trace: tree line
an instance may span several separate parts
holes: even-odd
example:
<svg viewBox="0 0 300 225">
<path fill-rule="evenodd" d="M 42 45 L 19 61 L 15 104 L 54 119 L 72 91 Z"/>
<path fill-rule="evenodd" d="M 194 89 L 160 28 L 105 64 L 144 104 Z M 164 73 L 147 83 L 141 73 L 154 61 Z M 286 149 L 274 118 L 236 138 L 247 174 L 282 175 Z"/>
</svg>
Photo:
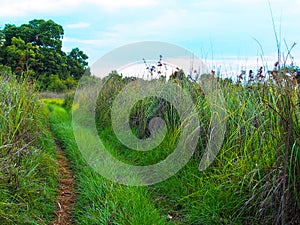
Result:
<svg viewBox="0 0 300 225">
<path fill-rule="evenodd" d="M 14 74 L 18 77 L 26 76 L 29 79 L 37 84 L 37 88 L 42 91 L 47 90 L 61 92 L 66 90 L 75 88 L 79 79 L 84 75 L 88 68 L 87 55 L 77 47 L 67 53 L 62 50 L 62 41 L 64 33 L 63 27 L 51 20 L 35 19 L 26 24 L 18 26 L 10 24 L 6 24 L 3 29 L 0 30 L 0 72 L 4 70 L 10 74 Z"/>
</svg>

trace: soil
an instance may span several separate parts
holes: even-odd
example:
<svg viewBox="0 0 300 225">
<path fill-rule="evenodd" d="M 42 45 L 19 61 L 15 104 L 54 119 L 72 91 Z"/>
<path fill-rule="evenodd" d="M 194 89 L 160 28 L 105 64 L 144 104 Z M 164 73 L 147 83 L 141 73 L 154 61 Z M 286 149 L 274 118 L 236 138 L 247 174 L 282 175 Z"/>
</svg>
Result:
<svg viewBox="0 0 300 225">
<path fill-rule="evenodd" d="M 59 166 L 59 194 L 57 204 L 57 211 L 55 212 L 56 216 L 55 220 L 52 225 L 69 225 L 74 223 L 72 216 L 72 207 L 75 201 L 74 186 L 74 179 L 70 166 L 70 164 L 67 159 L 65 154 L 62 150 L 58 144 L 57 145 L 58 162 Z"/>
</svg>

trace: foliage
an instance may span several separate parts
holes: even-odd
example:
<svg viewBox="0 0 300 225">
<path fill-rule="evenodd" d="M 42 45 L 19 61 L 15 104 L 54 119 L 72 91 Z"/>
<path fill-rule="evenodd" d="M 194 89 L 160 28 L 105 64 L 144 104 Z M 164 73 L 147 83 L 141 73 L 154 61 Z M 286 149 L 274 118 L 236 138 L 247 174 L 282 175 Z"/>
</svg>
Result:
<svg viewBox="0 0 300 225">
<path fill-rule="evenodd" d="M 117 73 L 116 71 L 112 71 L 107 77 L 105 77 L 103 81 L 105 85 L 103 87 L 99 96 L 97 100 L 96 115 L 97 124 L 100 128 L 108 126 L 111 122 L 110 117 L 111 107 L 114 99 L 117 95 L 119 91 L 123 88 L 125 84 L 122 81 L 122 76 Z"/>
<path fill-rule="evenodd" d="M 69 90 L 73 90 L 77 87 L 78 81 L 76 80 L 72 77 L 68 77 L 64 82 L 66 86 L 67 89 Z"/>
<path fill-rule="evenodd" d="M 4 76 L 7 77 L 12 76 L 12 72 L 10 67 L 2 65 L 0 65 L 0 76 Z"/>
<path fill-rule="evenodd" d="M 85 71 L 88 64 L 86 61 L 88 58 L 82 51 L 77 48 L 73 48 L 71 52 L 69 53 L 68 58 L 68 64 L 71 77 L 72 77 L 76 80 L 78 80 L 81 78 Z"/>
<path fill-rule="evenodd" d="M 68 109 L 66 110 L 71 110 L 73 105 L 74 95 L 76 94 L 73 92 L 69 92 L 71 93 L 68 93 L 65 95 L 63 104 L 64 108 Z"/>
<path fill-rule="evenodd" d="M 64 92 L 67 88 L 67 87 L 62 80 L 59 79 L 58 75 L 52 75 L 49 77 L 49 81 L 48 90 L 55 92 Z"/>
<path fill-rule="evenodd" d="M 55 90 L 62 91 L 68 89 L 73 89 L 77 84 L 76 82 L 83 76 L 88 65 L 86 60 L 88 59 L 87 55 L 77 48 L 72 49 L 68 54 L 62 51 L 62 40 L 64 33 L 63 27 L 51 20 L 48 21 L 35 19 L 26 24 L 19 26 L 8 24 L 0 31 L 1 36 L 0 53 L 0 64 L 10 67 L 13 73 L 17 74 L 19 76 L 24 75 L 32 80 L 37 80 L 38 85 L 36 86 L 41 90 Z M 57 79 L 53 81 L 52 75 L 58 76 L 61 81 Z M 50 81 L 52 78 L 52 84 Z"/>
<path fill-rule="evenodd" d="M 7 64 L 11 66 L 16 73 L 17 75 L 21 75 L 20 71 L 26 71 L 26 72 L 31 74 L 31 76 L 34 76 L 34 72 L 30 69 L 34 69 L 37 66 L 39 66 L 37 60 L 40 56 L 39 55 L 38 47 L 37 46 L 33 46 L 32 43 L 26 43 L 20 38 L 13 37 L 12 42 L 10 46 L 6 47 Z"/>
<path fill-rule="evenodd" d="M 26 80 L 22 81 L 18 81 L 11 75 L 0 77 L 0 176 L 0 218 L 1 224 L 49 224 L 52 220 L 54 215 L 56 194 L 57 176 L 57 166 L 55 158 L 55 145 L 52 137 L 45 126 L 46 117 L 45 110 L 40 103 L 37 93 L 34 92 L 33 87 L 28 86 Z"/>
<path fill-rule="evenodd" d="M 284 69 L 273 71 L 274 78 L 271 77 L 263 83 L 258 80 L 246 85 L 236 84 L 229 80 L 218 80 L 225 97 L 227 117 L 225 138 L 221 150 L 211 166 L 205 172 L 199 172 L 198 166 L 207 142 L 210 119 L 210 107 L 199 85 L 184 79 L 172 79 L 167 82 L 174 82 L 190 92 L 199 114 L 201 128 L 201 136 L 195 153 L 191 161 L 179 172 L 168 180 L 151 187 L 152 199 L 160 199 L 154 202 L 163 215 L 168 215 L 171 221 L 177 224 L 276 224 L 298 224 L 300 212 L 299 190 L 300 186 L 300 143 L 299 108 L 300 90 L 295 87 L 294 80 L 287 74 L 291 71 Z M 174 149 L 178 136 L 178 130 L 174 129 L 168 132 L 163 142 L 156 148 L 148 152 L 132 151 L 122 144 L 115 135 L 111 127 L 110 110 L 115 97 L 127 81 L 114 73 L 106 78 L 106 82 L 100 93 L 96 109 L 99 133 L 101 138 L 107 149 L 115 157 L 124 162 L 136 165 L 151 165 L 164 159 Z M 149 98 L 137 103 L 132 109 L 132 118 L 138 118 L 131 125 L 135 134 L 139 138 L 144 138 L 143 134 L 146 130 L 149 119 L 153 115 L 158 116 L 152 109 L 161 103 L 160 99 L 154 98 Z M 171 109 L 167 107 L 165 113 L 160 115 L 168 124 L 168 118 L 175 118 L 176 114 L 168 114 Z M 140 124 L 143 128 L 143 132 L 135 132 Z"/>
</svg>

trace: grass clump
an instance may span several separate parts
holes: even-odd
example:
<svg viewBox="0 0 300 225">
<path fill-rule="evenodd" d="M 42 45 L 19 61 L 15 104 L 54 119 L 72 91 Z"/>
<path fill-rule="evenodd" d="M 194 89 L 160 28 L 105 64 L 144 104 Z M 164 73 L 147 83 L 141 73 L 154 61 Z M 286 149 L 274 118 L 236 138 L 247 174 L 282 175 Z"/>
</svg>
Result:
<svg viewBox="0 0 300 225">
<path fill-rule="evenodd" d="M 51 222 L 54 215 L 56 195 L 57 177 L 57 166 L 55 158 L 55 145 L 52 138 L 45 125 L 46 119 L 45 111 L 32 87 L 28 86 L 26 81 L 19 81 L 12 76 L 0 76 L 0 176 L 0 218 L 1 224 L 47 224 Z"/>
</svg>

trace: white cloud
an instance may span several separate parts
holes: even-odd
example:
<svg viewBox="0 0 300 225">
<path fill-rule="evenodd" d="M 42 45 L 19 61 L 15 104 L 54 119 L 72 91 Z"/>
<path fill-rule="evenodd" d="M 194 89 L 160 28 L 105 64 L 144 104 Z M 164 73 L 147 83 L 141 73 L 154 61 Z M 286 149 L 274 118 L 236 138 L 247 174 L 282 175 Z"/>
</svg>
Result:
<svg viewBox="0 0 300 225">
<path fill-rule="evenodd" d="M 115 25 L 110 28 L 110 31 L 115 33 L 121 36 L 129 37 L 146 38 L 151 38 L 155 37 L 159 38 L 169 36 L 183 35 L 181 32 L 188 29 L 192 26 L 195 28 L 201 24 L 195 24 L 194 21 L 189 22 L 192 17 L 187 10 L 182 9 L 180 10 L 166 10 L 158 16 L 150 19 L 144 20 L 140 20 L 135 22 L 129 23 L 120 23 Z M 192 34 L 185 33 L 187 36 Z"/>
<path fill-rule="evenodd" d="M 118 10 L 124 8 L 138 8 L 152 6 L 158 5 L 158 1 L 156 0 L 88 0 L 85 2 L 97 5 L 101 7 L 106 10 L 111 11 Z"/>
<path fill-rule="evenodd" d="M 120 0 L 55 0 L 57 1 L 49 0 L 25 0 L 27 1 L 19 0 L 4 0 L 4 2 L 1 2 L 0 13 L 0 18 L 10 17 L 19 17 L 26 16 L 30 15 L 34 13 L 48 13 L 50 12 L 55 13 L 59 12 L 64 13 L 71 9 L 77 9 L 81 6 L 91 5 L 92 6 L 98 6 L 105 10 L 113 11 L 114 10 L 118 10 L 124 8 L 137 8 L 142 7 L 153 6 L 157 4 L 157 0 L 130 0 L 126 1 Z"/>
<path fill-rule="evenodd" d="M 85 28 L 90 26 L 90 23 L 82 22 L 78 22 L 80 23 L 67 24 L 66 27 L 71 28 L 77 29 L 78 28 Z"/>
<path fill-rule="evenodd" d="M 61 12 L 66 11 L 66 9 L 74 8 L 78 7 L 79 4 L 82 3 L 82 0 L 65 0 L 61 1 L 45 0 L 29 0 L 25 1 L 19 0 L 11 0 L 9 1 L 1 2 L 0 14 L 0 18 L 3 17 L 19 17 L 26 16 L 30 15 L 34 13 Z"/>
<path fill-rule="evenodd" d="M 113 44 L 117 43 L 116 42 L 116 40 L 103 38 L 101 39 L 80 39 L 74 38 L 64 37 L 63 42 L 66 43 L 72 43 L 92 45 L 96 47 L 97 45 L 97 47 L 101 46 L 105 46 Z"/>
</svg>

